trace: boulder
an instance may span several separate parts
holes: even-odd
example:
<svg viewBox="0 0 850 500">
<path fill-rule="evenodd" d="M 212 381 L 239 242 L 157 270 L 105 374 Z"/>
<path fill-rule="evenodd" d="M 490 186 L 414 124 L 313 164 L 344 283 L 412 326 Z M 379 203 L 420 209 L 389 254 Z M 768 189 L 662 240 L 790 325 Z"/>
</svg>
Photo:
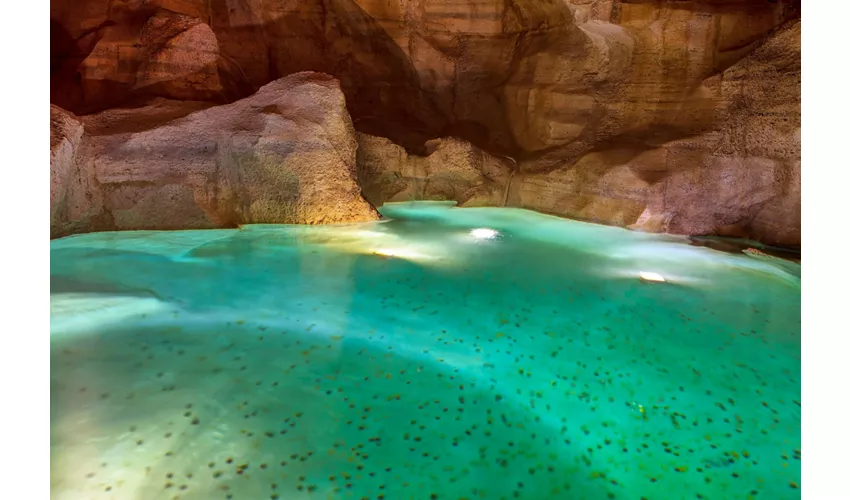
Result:
<svg viewBox="0 0 850 500">
<path fill-rule="evenodd" d="M 73 216 L 57 221 L 54 236 L 87 230 L 176 229 L 229 227 L 251 223 L 293 223 L 314 224 L 364 221 L 378 218 L 377 212 L 363 199 L 356 181 L 356 137 L 337 81 L 327 75 L 306 72 L 292 75 L 267 84 L 254 95 L 231 104 L 214 107 L 206 103 L 158 99 L 141 108 L 116 109 L 82 117 L 85 133 L 77 148 L 72 169 L 91 181 L 84 191 L 91 203 L 85 207 L 88 212 L 97 214 L 100 224 L 94 227 Z"/>
</svg>

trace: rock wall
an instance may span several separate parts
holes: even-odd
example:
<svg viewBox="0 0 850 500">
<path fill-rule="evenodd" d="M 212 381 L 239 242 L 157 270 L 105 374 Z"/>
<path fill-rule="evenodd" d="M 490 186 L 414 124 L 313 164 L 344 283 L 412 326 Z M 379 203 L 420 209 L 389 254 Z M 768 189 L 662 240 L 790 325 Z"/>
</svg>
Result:
<svg viewBox="0 0 850 500">
<path fill-rule="evenodd" d="M 102 209 L 102 196 L 92 172 L 79 168 L 78 155 L 84 133 L 84 127 L 79 118 L 51 104 L 51 119 L 50 192 L 51 238 L 68 234 L 100 230 L 109 228 Z"/>
<path fill-rule="evenodd" d="M 456 200 L 460 206 L 499 206 L 504 202 L 505 187 L 510 176 L 511 162 L 486 153 L 466 141 L 455 138 L 436 139 L 427 143 L 427 156 L 410 155 L 402 148 L 387 139 L 358 133 L 358 147 L 357 158 L 358 180 L 365 198 L 376 207 L 388 202 L 422 200 Z"/>
<path fill-rule="evenodd" d="M 374 220 L 379 215 L 362 197 L 356 181 L 356 138 L 337 82 L 326 74 L 300 73 L 277 80 L 261 88 L 255 95 L 228 105 L 214 106 L 199 102 L 158 100 L 139 108 L 109 110 L 77 119 L 55 107 L 51 107 L 51 236 L 96 230 L 159 229 L 232 227 L 247 223 L 299 223 L 312 224 Z"/>
<path fill-rule="evenodd" d="M 225 104 L 254 95 L 264 84 L 306 69 L 337 77 L 355 128 L 363 134 L 385 138 L 402 147 L 416 165 L 431 154 L 428 141 L 455 138 L 480 152 L 516 160 L 509 204 L 668 232 L 740 234 L 792 244 L 799 229 L 793 201 L 780 201 L 773 185 L 787 183 L 782 191 L 789 200 L 794 197 L 793 151 L 777 160 L 733 138 L 743 130 L 760 129 L 762 108 L 771 102 L 755 95 L 773 85 L 766 75 L 785 71 L 776 68 L 759 75 L 755 68 L 799 57 L 799 46 L 760 49 L 778 28 L 800 18 L 798 0 L 273 0 L 236 2 L 221 0 L 51 0 L 51 102 L 79 115 L 144 104 L 151 97 Z M 474 180 L 458 187 L 435 189 L 433 196 L 463 198 Z M 729 190 L 711 176 L 755 185 L 747 190 Z M 703 203 L 716 197 L 719 189 L 727 199 L 724 211 Z M 753 196 L 756 202 L 734 201 Z M 501 181 L 485 176 L 489 185 Z"/>
<path fill-rule="evenodd" d="M 553 162 L 573 161 L 600 142 L 628 136 L 633 140 L 670 139 L 710 123 L 711 102 L 689 92 L 707 77 L 729 67 L 754 48 L 762 37 L 789 16 L 788 1 L 716 0 L 634 2 L 559 0 L 478 0 L 471 2 L 440 0 L 278 0 L 259 2 L 228 2 L 224 0 L 168 0 L 134 1 L 54 0 L 50 6 L 56 37 L 77 41 L 72 49 L 53 51 L 58 66 L 54 80 L 54 103 L 74 112 L 91 112 L 134 97 L 154 95 L 163 97 L 228 102 L 251 94 L 264 84 L 292 72 L 311 70 L 332 74 L 341 80 L 350 112 L 362 131 L 384 136 L 414 152 L 435 137 L 460 136 L 487 150 L 516 157 L 542 155 L 535 169 L 546 170 Z"/>
<path fill-rule="evenodd" d="M 656 148 L 631 148 L 626 145 L 615 145 L 581 157 L 575 164 L 542 174 L 521 175 L 516 179 L 509 198 L 509 204 L 543 211 L 649 230 L 685 234 L 712 234 L 753 238 L 769 244 L 794 247 L 800 245 L 801 119 L 800 96 L 800 21 L 795 21 L 774 32 L 762 46 L 727 70 L 704 81 L 701 87 L 717 104 L 712 111 L 716 118 L 714 129 L 686 138 L 667 142 Z"/>
<path fill-rule="evenodd" d="M 386 139 L 359 134 L 358 175 L 368 200 L 377 206 L 386 201 L 413 199 L 455 200 L 464 205 L 516 206 L 561 215 L 650 231 L 697 235 L 711 234 L 751 238 L 779 246 L 798 247 L 800 243 L 800 81 L 800 21 L 793 21 L 775 30 L 758 49 L 728 69 L 702 82 L 703 91 L 712 98 L 716 127 L 705 132 L 652 147 L 630 143 L 605 145 L 558 169 L 540 173 L 528 168 L 528 162 L 494 157 L 459 139 L 450 140 L 456 147 L 442 149 L 441 155 L 412 156 Z M 493 174 L 485 175 L 480 165 L 460 170 L 466 174 L 452 179 L 455 164 L 470 163 L 469 158 L 487 158 Z M 472 186 L 484 195 L 470 197 Z M 458 187 L 454 190 L 438 188 L 447 184 Z"/>
</svg>

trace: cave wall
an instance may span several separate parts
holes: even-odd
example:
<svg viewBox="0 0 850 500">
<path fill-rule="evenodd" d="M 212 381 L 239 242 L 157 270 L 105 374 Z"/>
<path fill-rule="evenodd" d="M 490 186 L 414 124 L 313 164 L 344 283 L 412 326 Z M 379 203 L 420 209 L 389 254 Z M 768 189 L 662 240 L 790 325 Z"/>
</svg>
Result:
<svg viewBox="0 0 850 500">
<path fill-rule="evenodd" d="M 297 71 L 314 70 L 337 77 L 356 130 L 391 140 L 414 158 L 428 156 L 427 141 L 454 137 L 499 158 L 510 158 L 517 176 L 510 190 L 509 204 L 648 229 L 690 233 L 717 232 L 761 237 L 780 231 L 799 234 L 799 220 L 794 221 L 794 186 L 783 188 L 791 202 L 759 193 L 759 207 L 739 216 L 707 215 L 697 224 L 707 185 L 723 191 L 722 183 L 708 180 L 713 177 L 774 185 L 799 178 L 799 166 L 779 171 L 769 183 L 766 165 L 775 159 L 735 138 L 763 126 L 761 106 L 768 106 L 773 76 L 758 76 L 753 68 L 777 59 L 799 58 L 799 45 L 754 53 L 782 27 L 799 18 L 799 1 L 783 0 L 110 0 L 106 2 L 51 0 L 51 103 L 81 116 L 119 106 L 140 106 L 151 97 L 225 104 L 250 96 L 267 83 Z M 671 193 L 695 193 L 687 209 Z M 793 236 L 775 236 L 774 240 L 794 245 Z M 777 161 L 793 161 L 794 151 Z"/>
<path fill-rule="evenodd" d="M 413 155 L 385 138 L 358 133 L 357 170 L 358 182 L 366 200 L 376 207 L 388 202 L 398 202 L 422 200 L 455 201 L 461 206 L 501 206 L 504 202 L 514 165 L 510 160 L 490 154 L 476 147 L 468 141 L 451 137 L 427 141 L 425 155 Z"/>
<path fill-rule="evenodd" d="M 592 2 L 577 0 L 275 0 L 271 1 L 179 0 L 111 0 L 107 2 L 52 0 L 52 26 L 67 39 L 77 41 L 72 48 L 52 50 L 56 65 L 52 103 L 78 114 L 101 110 L 143 95 L 228 102 L 247 96 L 268 82 L 297 71 L 310 70 L 331 74 L 340 79 L 352 117 L 365 132 L 382 135 L 414 151 L 432 137 L 458 135 L 485 149 L 513 156 L 543 155 L 538 170 L 552 168 L 548 163 L 573 160 L 601 141 L 621 138 L 651 142 L 684 134 L 709 124 L 711 103 L 692 91 L 702 80 L 730 66 L 751 51 L 768 31 L 782 23 L 791 11 L 786 1 L 720 1 Z"/>
<path fill-rule="evenodd" d="M 711 97 L 713 120 L 711 127 L 697 134 L 666 142 L 655 148 L 633 148 L 626 144 L 614 144 L 583 156 L 574 164 L 541 174 L 522 174 L 515 179 L 509 200 L 511 205 L 647 230 L 686 234 L 709 234 L 750 238 L 780 246 L 798 247 L 800 243 L 801 128 L 801 86 L 800 49 L 801 24 L 797 19 L 776 30 L 753 52 L 722 72 L 703 81 L 699 90 Z"/>
</svg>

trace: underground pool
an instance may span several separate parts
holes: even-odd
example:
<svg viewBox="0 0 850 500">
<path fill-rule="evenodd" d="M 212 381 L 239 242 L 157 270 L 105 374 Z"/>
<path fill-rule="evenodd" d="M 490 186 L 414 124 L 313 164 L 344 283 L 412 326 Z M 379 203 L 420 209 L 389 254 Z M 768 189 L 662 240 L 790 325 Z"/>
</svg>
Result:
<svg viewBox="0 0 850 500">
<path fill-rule="evenodd" d="M 800 268 L 799 263 L 690 245 L 687 239 L 566 220 L 517 209 L 454 208 L 448 203 L 386 204 L 381 222 L 327 226 L 250 225 L 228 230 L 114 232 L 73 236 L 51 241 L 51 486 L 54 499 L 285 499 L 318 498 L 421 499 L 792 499 L 800 497 Z"/>
</svg>

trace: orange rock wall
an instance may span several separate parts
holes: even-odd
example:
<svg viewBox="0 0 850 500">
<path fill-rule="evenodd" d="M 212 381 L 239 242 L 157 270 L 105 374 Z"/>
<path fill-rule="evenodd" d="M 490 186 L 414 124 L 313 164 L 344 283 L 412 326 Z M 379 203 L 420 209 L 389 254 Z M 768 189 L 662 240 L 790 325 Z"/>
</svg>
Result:
<svg viewBox="0 0 850 500">
<path fill-rule="evenodd" d="M 221 0 L 51 0 L 51 102 L 80 116 L 118 106 L 139 106 L 152 97 L 223 104 L 245 98 L 270 81 L 303 70 L 321 71 L 339 79 L 355 129 L 367 135 L 385 137 L 415 156 L 425 156 L 429 139 L 454 137 L 494 156 L 515 158 L 518 177 L 510 198 L 515 205 L 550 210 L 560 214 L 672 232 L 723 232 L 761 237 L 788 225 L 774 240 L 792 244 L 800 222 L 766 215 L 764 206 L 793 218 L 793 201 L 759 201 L 764 210 L 739 217 L 709 215 L 701 200 L 709 196 L 692 177 L 708 163 L 719 166 L 699 175 L 706 180 L 725 168 L 746 183 L 750 166 L 770 157 L 728 137 L 760 129 L 760 106 L 772 104 L 751 92 L 779 95 L 770 88 L 779 81 L 764 80 L 749 69 L 758 61 L 752 58 L 776 29 L 799 17 L 799 1 L 783 0 L 247 0 L 237 2 Z M 645 193 L 676 190 L 657 186 L 664 179 L 695 193 L 692 208 L 677 208 L 673 217 L 667 193 L 661 202 Z M 763 52 L 761 63 L 799 56 L 799 45 Z M 798 178 L 799 166 L 778 176 L 770 185 Z M 779 161 L 784 165 L 800 161 L 791 148 Z M 610 180 L 603 196 L 596 193 L 602 177 Z M 784 111 L 770 111 L 787 119 L 799 97 Z M 606 200 L 637 200 L 627 207 Z M 746 123 L 731 124 L 730 117 L 741 116 Z M 781 188 L 791 197 L 798 186 Z"/>
</svg>

